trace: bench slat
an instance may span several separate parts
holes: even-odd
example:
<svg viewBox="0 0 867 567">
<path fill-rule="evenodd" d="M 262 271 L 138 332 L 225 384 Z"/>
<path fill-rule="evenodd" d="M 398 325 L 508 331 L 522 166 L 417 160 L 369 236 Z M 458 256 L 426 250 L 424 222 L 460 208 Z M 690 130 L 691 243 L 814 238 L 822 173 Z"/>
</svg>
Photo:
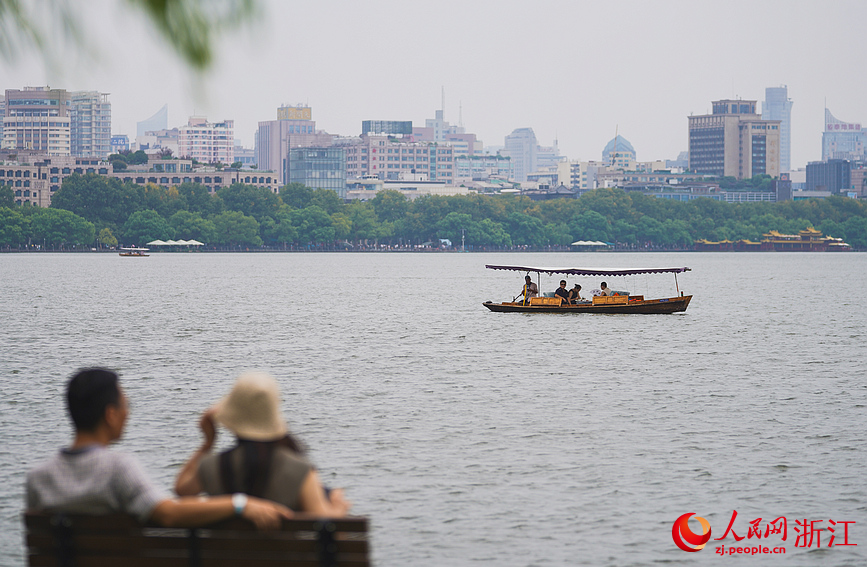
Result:
<svg viewBox="0 0 867 567">
<path fill-rule="evenodd" d="M 233 519 L 193 530 L 140 525 L 133 518 L 123 515 L 93 516 L 65 515 L 64 540 L 75 549 L 75 567 L 150 567 L 157 564 L 161 567 L 188 567 L 191 554 L 200 558 L 200 567 L 222 567 L 321 566 L 321 547 L 318 531 L 326 520 L 334 527 L 331 532 L 334 566 L 364 567 L 369 565 L 368 520 L 360 517 L 331 520 L 300 517 L 285 521 L 280 531 L 257 531 L 253 525 L 241 519 Z M 24 521 L 28 530 L 26 537 L 30 567 L 56 567 L 58 550 L 57 529 L 50 513 L 25 513 Z M 189 537 L 194 531 L 196 538 Z"/>
</svg>

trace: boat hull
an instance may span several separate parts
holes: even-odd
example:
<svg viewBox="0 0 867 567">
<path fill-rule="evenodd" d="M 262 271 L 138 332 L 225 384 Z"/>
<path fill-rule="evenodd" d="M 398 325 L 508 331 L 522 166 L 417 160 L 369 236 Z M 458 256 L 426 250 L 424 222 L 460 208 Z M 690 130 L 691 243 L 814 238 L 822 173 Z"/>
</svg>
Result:
<svg viewBox="0 0 867 567">
<path fill-rule="evenodd" d="M 564 306 L 544 305 L 524 305 L 520 303 L 508 302 L 500 303 L 484 302 L 483 305 L 493 312 L 522 313 L 598 313 L 621 314 L 668 314 L 686 311 L 692 296 L 686 296 L 630 302 L 626 304 L 600 304 L 594 305 L 590 303 Z"/>
</svg>

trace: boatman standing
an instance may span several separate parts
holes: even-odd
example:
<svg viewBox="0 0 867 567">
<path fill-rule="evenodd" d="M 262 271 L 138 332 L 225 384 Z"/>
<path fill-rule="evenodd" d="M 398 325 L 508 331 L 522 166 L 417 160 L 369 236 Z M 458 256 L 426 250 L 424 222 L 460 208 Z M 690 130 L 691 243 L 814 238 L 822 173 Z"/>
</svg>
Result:
<svg viewBox="0 0 867 567">
<path fill-rule="evenodd" d="M 531 298 L 538 296 L 538 286 L 532 282 L 531 278 L 528 274 L 525 278 L 525 283 L 522 289 L 521 295 L 524 297 L 523 302 L 524 305 L 528 305 Z"/>
</svg>

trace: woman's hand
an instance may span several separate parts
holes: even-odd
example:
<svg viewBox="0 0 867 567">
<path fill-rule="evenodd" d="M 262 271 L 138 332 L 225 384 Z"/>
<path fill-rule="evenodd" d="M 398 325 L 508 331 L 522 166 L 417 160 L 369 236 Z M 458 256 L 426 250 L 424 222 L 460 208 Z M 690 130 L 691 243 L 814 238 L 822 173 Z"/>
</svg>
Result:
<svg viewBox="0 0 867 567">
<path fill-rule="evenodd" d="M 214 443 L 217 436 L 217 432 L 214 417 L 216 413 L 216 407 L 211 407 L 203 413 L 200 419 L 199 425 L 205 438 L 201 450 L 205 452 L 210 451 Z"/>
<path fill-rule="evenodd" d="M 347 515 L 352 506 L 351 502 L 345 499 L 343 489 L 330 489 L 329 500 L 333 511 L 336 516 L 343 516 Z"/>
</svg>

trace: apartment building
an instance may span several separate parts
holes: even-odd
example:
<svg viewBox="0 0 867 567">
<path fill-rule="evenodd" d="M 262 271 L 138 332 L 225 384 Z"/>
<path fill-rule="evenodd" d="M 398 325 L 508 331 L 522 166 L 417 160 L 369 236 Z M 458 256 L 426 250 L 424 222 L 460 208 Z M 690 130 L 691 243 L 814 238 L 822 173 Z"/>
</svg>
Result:
<svg viewBox="0 0 867 567">
<path fill-rule="evenodd" d="M 511 158 L 499 155 L 455 155 L 454 160 L 455 182 L 478 181 L 485 181 L 493 178 L 506 179 L 510 179 L 514 177 L 514 173 Z"/>
<path fill-rule="evenodd" d="M 689 162 L 691 171 L 718 176 L 730 176 L 739 179 L 747 179 L 759 174 L 766 174 L 777 178 L 780 173 L 780 120 L 764 120 L 756 112 L 756 101 L 744 100 L 719 100 L 712 103 L 712 115 L 689 116 Z"/>
<path fill-rule="evenodd" d="M 178 128 L 178 157 L 194 159 L 204 163 L 217 163 L 230 164 L 234 162 L 234 145 L 233 120 L 227 120 L 210 124 L 205 117 L 190 117 L 187 125 Z"/>
<path fill-rule="evenodd" d="M 332 145 L 333 136 L 323 131 L 317 131 L 315 122 L 312 118 L 312 108 L 303 105 L 291 106 L 284 105 L 277 109 L 277 120 L 259 122 L 255 140 L 256 162 L 259 168 L 274 171 L 278 173 L 280 183 L 285 184 L 288 178 L 289 152 L 290 148 L 309 147 L 326 147 Z"/>
<path fill-rule="evenodd" d="M 26 87 L 20 90 L 8 88 L 5 92 L 5 112 L 3 118 L 3 130 L 2 149 L 21 150 L 29 150 L 46 153 L 51 156 L 71 156 L 70 134 L 71 130 L 70 101 L 70 93 L 63 89 L 51 89 L 47 87 Z"/>
<path fill-rule="evenodd" d="M 106 158 L 111 152 L 111 104 L 108 98 L 110 94 L 93 91 L 77 91 L 70 94 L 70 142 L 71 154 L 76 157 L 89 157 Z"/>
<path fill-rule="evenodd" d="M 342 146 L 345 150 L 347 179 L 358 178 L 372 175 L 384 180 L 393 180 L 398 178 L 400 173 L 426 173 L 429 180 L 451 182 L 455 179 L 454 159 L 455 155 L 454 149 L 450 144 L 431 142 L 407 142 L 381 135 L 363 135 Z"/>
</svg>

